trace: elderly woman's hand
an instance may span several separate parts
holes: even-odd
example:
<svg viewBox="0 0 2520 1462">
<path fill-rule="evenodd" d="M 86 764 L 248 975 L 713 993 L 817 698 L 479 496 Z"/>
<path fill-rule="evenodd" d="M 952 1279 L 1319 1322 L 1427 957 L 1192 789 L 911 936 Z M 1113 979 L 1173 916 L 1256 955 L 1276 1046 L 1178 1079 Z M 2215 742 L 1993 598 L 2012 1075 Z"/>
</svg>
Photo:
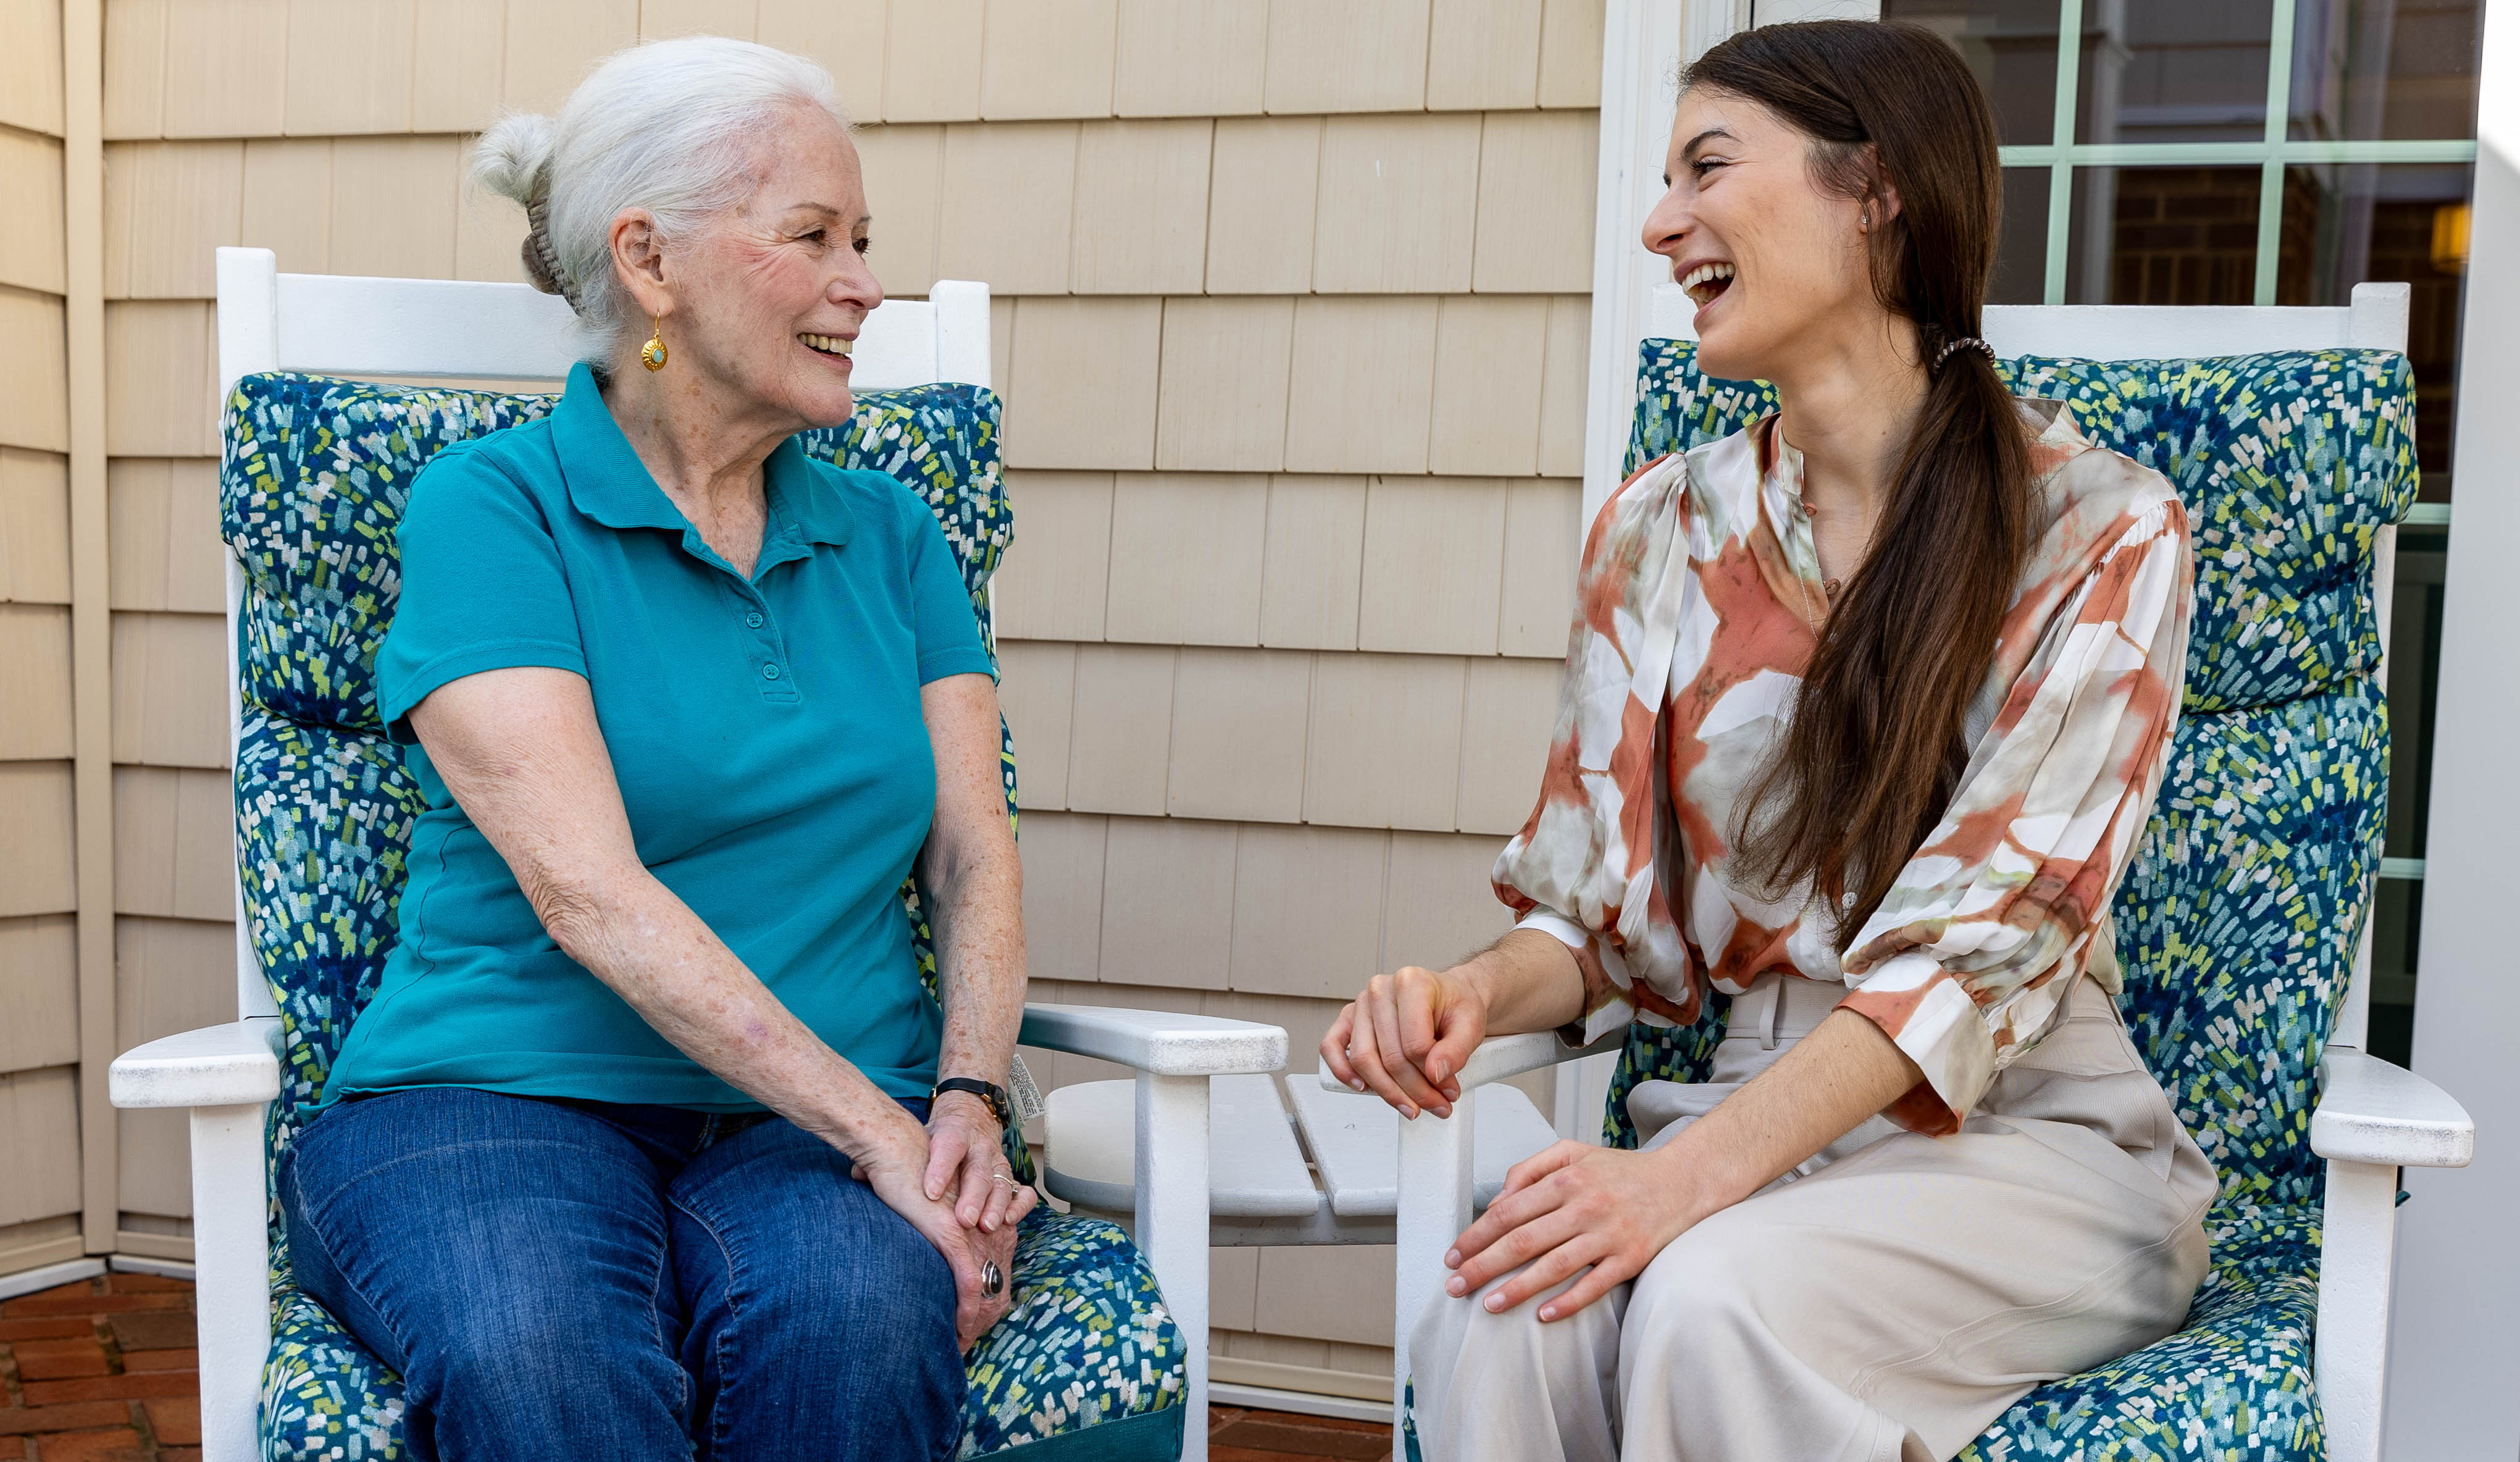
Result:
<svg viewBox="0 0 2520 1462">
<path fill-rule="evenodd" d="M 994 1232 L 966 1225 L 957 1211 L 952 1191 L 930 1198 L 922 1183 L 932 1143 L 904 1114 L 904 1131 L 889 1132 L 870 1151 L 855 1159 L 855 1170 L 886 1205 L 912 1224 L 946 1259 L 956 1282 L 958 1344 L 965 1351 L 1011 1308 L 1017 1221 L 1032 1205 L 1034 1193 L 1026 1187 L 1009 1204 L 1007 1216 Z"/>
<path fill-rule="evenodd" d="M 1034 1199 L 1030 1190 L 1015 1182 L 1002 1148 L 1002 1127 L 984 1100 L 966 1092 L 949 1091 L 935 1098 L 927 1125 L 929 1142 L 923 1188 L 930 1199 L 951 1200 L 962 1224 L 991 1234 L 1019 1220 Z"/>
</svg>

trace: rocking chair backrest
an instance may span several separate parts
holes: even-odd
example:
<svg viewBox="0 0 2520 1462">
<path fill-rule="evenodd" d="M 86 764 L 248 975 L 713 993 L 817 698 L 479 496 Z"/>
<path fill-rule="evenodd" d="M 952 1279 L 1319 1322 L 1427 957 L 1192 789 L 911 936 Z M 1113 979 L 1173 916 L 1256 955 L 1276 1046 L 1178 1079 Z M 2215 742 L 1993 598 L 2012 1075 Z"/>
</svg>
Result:
<svg viewBox="0 0 2520 1462">
<path fill-rule="evenodd" d="M 297 371 L 554 382 L 578 358 L 579 336 L 565 304 L 520 286 L 278 275 L 270 251 L 227 249 L 219 251 L 223 434 L 221 529 L 227 543 L 232 743 L 237 760 L 239 1015 L 280 1015 L 286 1039 L 274 1140 L 285 1143 L 300 1108 L 314 1099 L 391 945 L 409 833 L 422 799 L 380 720 L 373 665 L 400 589 L 397 532 L 413 478 L 436 450 L 547 413 L 554 397 L 518 391 L 381 386 Z M 998 400 L 989 388 L 986 289 L 941 282 L 932 302 L 889 302 L 871 314 L 856 350 L 859 407 L 849 424 L 800 436 L 810 455 L 893 476 L 923 498 L 942 523 L 988 639 L 988 584 L 1012 524 L 998 468 Z"/>
</svg>

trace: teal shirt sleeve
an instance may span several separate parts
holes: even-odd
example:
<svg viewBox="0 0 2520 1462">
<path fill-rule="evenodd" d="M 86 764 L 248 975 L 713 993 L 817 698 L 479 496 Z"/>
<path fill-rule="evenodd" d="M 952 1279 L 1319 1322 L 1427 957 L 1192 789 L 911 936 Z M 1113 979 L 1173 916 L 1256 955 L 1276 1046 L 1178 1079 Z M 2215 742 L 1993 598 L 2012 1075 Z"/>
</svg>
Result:
<svg viewBox="0 0 2520 1462">
<path fill-rule="evenodd" d="M 490 453 L 469 446 L 447 450 L 417 475 L 401 530 L 402 584 L 398 612 L 379 654 L 377 667 L 382 716 L 394 742 L 417 744 L 407 717 L 428 695 L 453 680 L 492 669 L 538 665 L 588 675 L 577 617 L 558 545 L 540 506 Z"/>
<path fill-rule="evenodd" d="M 922 685 L 948 676 L 967 673 L 996 674 L 994 664 L 980 639 L 976 617 L 954 555 L 936 520 L 924 503 L 905 488 L 894 487 L 895 497 L 903 505 L 908 553 L 910 604 L 916 635 L 920 681 Z"/>
</svg>

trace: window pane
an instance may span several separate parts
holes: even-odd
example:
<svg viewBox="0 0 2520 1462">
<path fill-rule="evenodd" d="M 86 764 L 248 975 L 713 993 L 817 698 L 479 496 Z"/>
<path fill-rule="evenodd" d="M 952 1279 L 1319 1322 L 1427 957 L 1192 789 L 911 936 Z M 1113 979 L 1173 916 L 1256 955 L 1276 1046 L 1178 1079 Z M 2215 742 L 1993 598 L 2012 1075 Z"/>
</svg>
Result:
<svg viewBox="0 0 2520 1462">
<path fill-rule="evenodd" d="M 2478 96 L 2476 64 L 2481 45 L 2482 6 L 2478 0 L 2297 0 L 2289 136 L 2301 140 L 2442 139 L 2474 137 Z"/>
<path fill-rule="evenodd" d="M 2384 851 L 2390 857 L 2423 857 L 2432 778 L 2433 711 L 2438 669 L 2447 530 L 2436 526 L 2407 526 L 2400 528 L 2388 661 L 2391 745 L 2389 796 Z M 2372 987 L 2369 1009 L 2370 1048 L 2384 1059 L 2408 1063 L 2418 960 L 2423 883 L 2384 878 L 2378 884 L 2373 909 Z"/>
<path fill-rule="evenodd" d="M 2345 304 L 2358 281 L 2407 282 L 2412 286 L 2408 351 L 2417 387 L 2416 447 L 2423 478 L 2422 501 L 2449 502 L 2452 482 L 2451 436 L 2465 250 L 2465 220 L 2473 171 L 2471 164 L 2312 164 L 2287 168 L 2276 300 L 2283 304 Z"/>
<path fill-rule="evenodd" d="M 2038 304 L 2044 302 L 2047 228 L 2050 168 L 2005 168 L 2002 173 L 2003 206 L 1997 261 L 1989 293 L 1990 304 Z"/>
<path fill-rule="evenodd" d="M 2125 0 L 2125 4 L 2089 6 L 2082 47 L 2077 140 L 2088 143 L 2258 140 L 2265 136 L 2268 61 L 2272 30 L 2272 0 Z"/>
<path fill-rule="evenodd" d="M 1996 112 L 2001 145 L 2047 145 L 2053 141 L 2058 22 L 2058 0 L 1882 0 L 1881 18 L 1916 22 L 1952 40 L 1987 91 Z"/>
<path fill-rule="evenodd" d="M 2098 304 L 2249 304 L 2253 296 L 2261 171 L 2253 166 L 2211 167 L 2087 167 L 2075 169 L 2067 288 L 2067 302 Z"/>
<path fill-rule="evenodd" d="M 2372 1055 L 2402 1066 L 2411 1065 L 2411 1032 L 2415 987 L 2414 963 L 2420 920 L 2422 882 L 2384 879 L 2378 883 L 2373 908 L 2374 930 L 2371 968 L 2372 982 L 2367 1009 L 2367 1047 Z"/>
</svg>

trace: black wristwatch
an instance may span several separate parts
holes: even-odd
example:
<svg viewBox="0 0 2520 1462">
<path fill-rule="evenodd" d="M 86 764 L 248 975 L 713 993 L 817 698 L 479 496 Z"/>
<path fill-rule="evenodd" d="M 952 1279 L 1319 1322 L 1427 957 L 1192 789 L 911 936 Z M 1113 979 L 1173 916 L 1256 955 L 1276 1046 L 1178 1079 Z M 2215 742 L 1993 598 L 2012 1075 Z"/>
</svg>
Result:
<svg viewBox="0 0 2520 1462">
<path fill-rule="evenodd" d="M 1011 1109 L 1007 1092 L 1000 1085 L 969 1077 L 949 1077 L 937 1081 L 931 1089 L 931 1099 L 948 1091 L 962 1092 L 981 1098 L 1003 1127 L 1009 1125 Z"/>
</svg>

